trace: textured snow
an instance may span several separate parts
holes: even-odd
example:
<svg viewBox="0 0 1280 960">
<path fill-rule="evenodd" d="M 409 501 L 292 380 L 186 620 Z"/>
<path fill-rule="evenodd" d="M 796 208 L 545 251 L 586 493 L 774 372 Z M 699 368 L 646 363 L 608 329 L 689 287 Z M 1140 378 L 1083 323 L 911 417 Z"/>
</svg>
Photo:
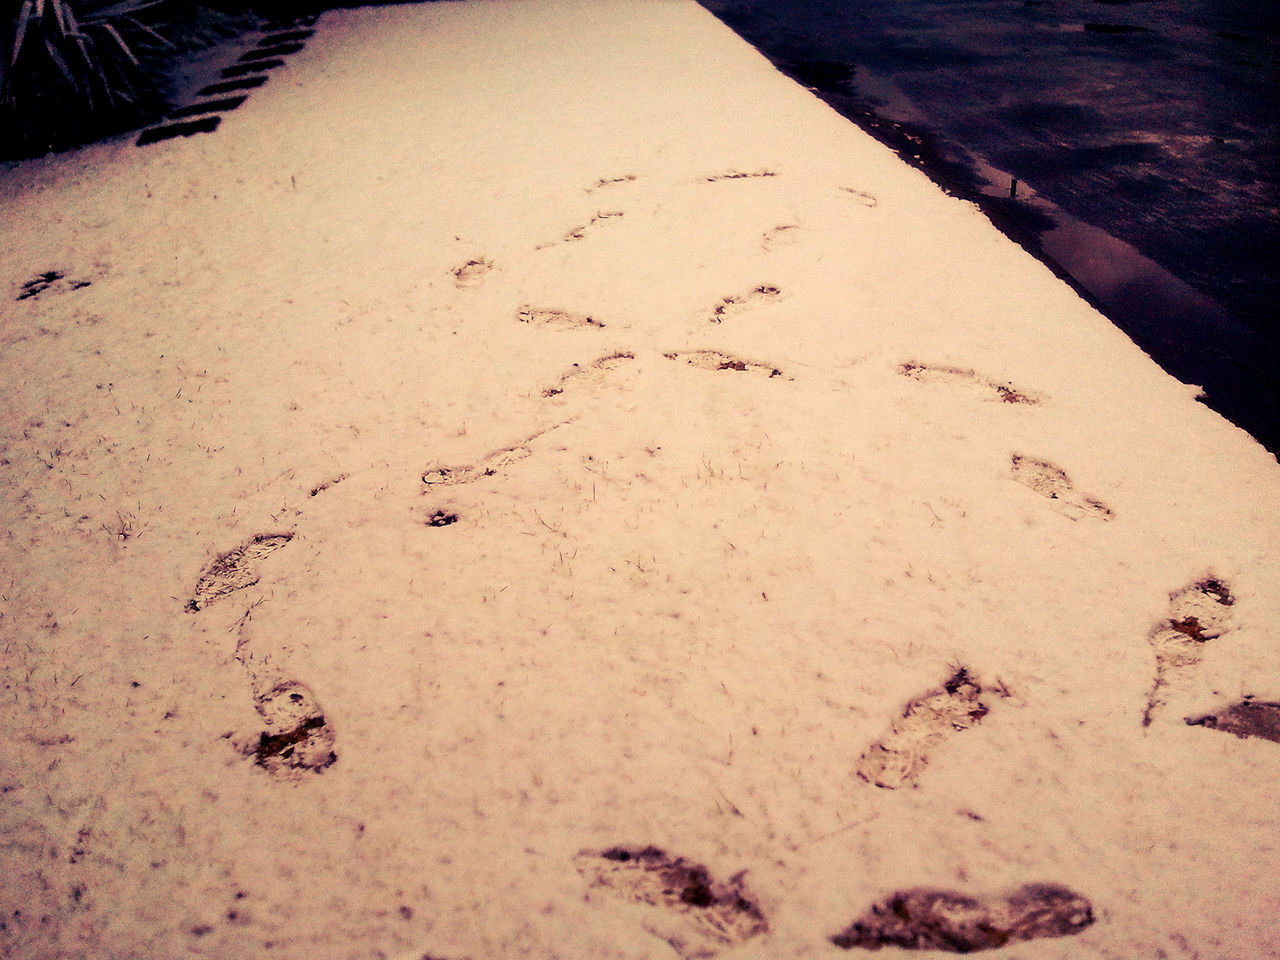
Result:
<svg viewBox="0 0 1280 960">
<path fill-rule="evenodd" d="M 799 87 L 692 2 L 472 2 L 326 12 L 313 39 L 212 134 L 139 148 L 119 140 L 0 171 L 0 357 L 0 652 L 0 953 L 15 957 L 612 958 L 849 956 L 829 940 L 898 890 L 941 889 L 980 901 L 1035 884 L 1064 886 L 1091 903 L 1096 921 L 1075 935 L 1017 942 L 999 955 L 1039 958 L 1230 958 L 1280 956 L 1280 745 L 1183 722 L 1249 698 L 1280 700 L 1280 466 L 1248 436 L 1205 408 L 1046 268 Z M 654 847 L 706 870 L 706 890 L 747 890 L 767 925 L 730 923 L 727 941 L 639 873 L 630 899 L 582 868 L 584 852 Z M 1151 642 L 1207 578 L 1230 588 L 1230 615 L 1168 679 L 1144 727 L 1158 662 Z M 960 667 L 981 692 L 959 722 L 921 733 L 902 713 L 937 696 Z M 857 776 L 858 760 L 875 744 L 922 751 L 896 790 Z M 310 767 L 254 760 L 263 737 L 317 734 Z M 236 568 L 235 588 L 195 605 L 204 575 Z M 65 275 L 24 298 L 48 270 Z"/>
</svg>

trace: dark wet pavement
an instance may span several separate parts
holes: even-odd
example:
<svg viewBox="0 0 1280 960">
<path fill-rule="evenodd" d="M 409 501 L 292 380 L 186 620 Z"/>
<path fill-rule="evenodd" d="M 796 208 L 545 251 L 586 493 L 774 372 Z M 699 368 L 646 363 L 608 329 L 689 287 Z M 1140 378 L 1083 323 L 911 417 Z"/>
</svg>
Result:
<svg viewBox="0 0 1280 960">
<path fill-rule="evenodd" d="M 955 192 L 976 199 L 1000 226 L 1060 271 L 1176 378 L 1205 387 L 1206 403 L 1253 434 L 1273 452 L 1280 451 L 1280 224 L 1280 8 L 1267 0 L 1184 0 L 1178 4 L 1122 0 L 700 0 L 708 8 L 784 70 Z"/>
</svg>

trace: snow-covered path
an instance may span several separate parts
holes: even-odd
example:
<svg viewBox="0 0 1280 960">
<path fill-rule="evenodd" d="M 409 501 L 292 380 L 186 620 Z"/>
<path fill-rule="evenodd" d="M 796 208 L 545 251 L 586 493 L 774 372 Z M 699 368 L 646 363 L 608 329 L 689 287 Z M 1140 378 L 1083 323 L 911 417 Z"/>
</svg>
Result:
<svg viewBox="0 0 1280 960">
<path fill-rule="evenodd" d="M 932 904 L 1010 938 L 1000 957 L 1280 957 L 1280 744 L 1186 723 L 1240 705 L 1216 723 L 1262 730 L 1280 696 L 1280 466 L 1248 436 L 1206 409 L 1032 257 L 831 111 L 688 0 L 473 0 L 325 13 L 313 39 L 212 134 L 140 148 L 120 140 L 0 172 L 0 363 L 0 657 L 0 955 L 31 957 L 541 958 L 837 957 L 897 923 Z"/>
</svg>

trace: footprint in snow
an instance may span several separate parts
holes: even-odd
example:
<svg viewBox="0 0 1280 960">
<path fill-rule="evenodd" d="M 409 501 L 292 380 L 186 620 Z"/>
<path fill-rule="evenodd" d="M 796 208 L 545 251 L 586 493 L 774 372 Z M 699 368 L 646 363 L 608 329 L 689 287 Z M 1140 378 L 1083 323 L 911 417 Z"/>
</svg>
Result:
<svg viewBox="0 0 1280 960">
<path fill-rule="evenodd" d="M 253 694 L 255 708 L 267 728 L 240 746 L 243 753 L 274 777 L 281 779 L 295 779 L 304 771 L 321 772 L 337 761 L 334 732 L 316 696 L 309 686 L 296 680 L 283 678 L 269 664 L 269 658 L 256 655 L 250 626 L 254 607 L 250 607 L 239 622 L 235 657 L 245 668 Z"/>
<path fill-rule="evenodd" d="M 332 487 L 348 479 L 349 475 L 345 473 L 341 473 L 318 484 L 310 490 L 309 496 L 314 498 Z"/>
<path fill-rule="evenodd" d="M 601 357 L 584 367 L 574 363 L 574 369 L 563 375 L 555 385 L 546 388 L 540 393 L 544 399 L 562 395 L 570 385 L 583 386 L 601 382 L 609 371 L 616 369 L 634 359 L 634 354 L 627 352 L 616 352 Z"/>
<path fill-rule="evenodd" d="M 1204 643 L 1218 638 L 1230 628 L 1234 599 L 1227 584 L 1216 577 L 1207 576 L 1171 594 L 1167 618 L 1154 626 L 1147 637 L 1156 655 L 1156 674 L 1143 715 L 1143 727 L 1150 726 L 1156 712 L 1167 703 L 1166 689 L 1201 660 Z"/>
<path fill-rule="evenodd" d="M 682 361 L 698 369 L 713 371 L 751 372 L 764 375 L 770 378 L 783 376 L 782 371 L 770 364 L 746 360 L 716 351 L 705 350 L 664 353 L 664 357 L 671 360 Z"/>
<path fill-rule="evenodd" d="M 430 486 L 445 486 L 469 483 L 482 478 L 496 475 L 509 466 L 531 456 L 532 450 L 529 445 L 534 440 L 572 421 L 570 419 L 535 432 L 519 443 L 495 452 L 475 463 L 460 465 L 447 465 L 441 464 L 428 468 L 422 475 L 422 482 Z"/>
<path fill-rule="evenodd" d="M 585 188 L 587 193 L 591 193 L 600 189 L 635 181 L 639 178 L 634 174 L 629 174 L 620 177 L 604 178 L 598 179 L 592 186 Z"/>
<path fill-rule="evenodd" d="M 952 736 L 976 726 L 990 711 L 982 699 L 983 689 L 964 667 L 960 667 L 938 688 L 908 702 L 893 723 L 889 732 L 865 751 L 856 764 L 855 773 L 862 779 L 884 789 L 896 789 L 905 785 L 914 785 L 936 749 Z"/>
<path fill-rule="evenodd" d="M 799 224 L 781 224 L 762 234 L 761 245 L 766 252 L 795 243 L 800 237 Z"/>
<path fill-rule="evenodd" d="M 583 851 L 574 859 L 579 873 L 589 880 L 592 888 L 601 890 L 618 899 L 653 906 L 645 927 L 652 934 L 666 940 L 681 958 L 709 957 L 723 949 L 736 946 L 769 930 L 764 914 L 746 890 L 741 872 L 724 883 L 713 879 L 705 867 L 668 854 L 653 846 L 640 849 L 613 848 L 605 851 Z"/>
<path fill-rule="evenodd" d="M 189 612 L 199 611 L 221 597 L 256 584 L 260 578 L 258 562 L 291 541 L 294 535 L 290 532 L 272 534 L 261 534 L 214 560 L 201 576 L 195 588 L 193 597 L 185 605 Z"/>
<path fill-rule="evenodd" d="M 564 311 L 556 309 L 547 309 L 535 308 L 527 305 L 521 307 L 517 312 L 517 320 L 521 323 L 559 327 L 589 327 L 604 328 L 604 323 L 588 315 Z"/>
<path fill-rule="evenodd" d="M 746 172 L 737 170 L 732 170 L 719 174 L 708 176 L 704 179 L 708 182 L 735 181 L 739 180 L 771 178 L 778 176 L 778 172 L 768 169 L 758 169 L 760 170 Z"/>
<path fill-rule="evenodd" d="M 1094 922 L 1093 906 L 1086 898 L 1061 885 L 1027 884 L 1004 896 L 977 898 L 953 892 L 930 889 L 916 889 L 899 892 L 872 907 L 843 932 L 829 939 L 840 948 L 877 950 L 887 945 L 906 949 L 967 953 L 999 948 L 1012 943 L 1078 934 Z"/>
<path fill-rule="evenodd" d="M 478 285 L 486 274 L 493 270 L 494 266 L 493 262 L 486 258 L 482 257 L 470 260 L 451 271 L 456 286 L 460 289 L 466 289 Z"/>
<path fill-rule="evenodd" d="M 1258 738 L 1280 743 L 1280 703 L 1255 701 L 1250 698 L 1211 714 L 1204 715 L 1197 718 L 1185 718 L 1186 725 L 1200 726 L 1233 734 L 1240 738 Z"/>
<path fill-rule="evenodd" d="M 873 195 L 857 188 L 847 187 L 839 187 L 842 192 L 851 196 L 860 204 L 869 208 L 873 208 L 878 206 L 878 199 Z"/>
<path fill-rule="evenodd" d="M 444 486 L 466 484 L 482 478 L 496 475 L 506 467 L 532 455 L 532 450 L 524 444 L 495 452 L 477 463 L 453 466 L 447 465 L 440 465 L 427 469 L 422 476 L 422 483 L 433 486 L 438 485 Z"/>
<path fill-rule="evenodd" d="M 600 224 L 606 221 L 624 217 L 624 212 L 619 210 L 611 210 L 609 211 L 598 211 L 586 222 L 569 229 L 561 238 L 559 242 L 571 242 L 581 240 L 590 232 L 594 231 Z M 543 244 L 544 248 L 555 244 Z"/>
<path fill-rule="evenodd" d="M 725 318 L 739 313 L 762 301 L 776 300 L 781 294 L 781 290 L 777 287 L 769 284 L 763 284 L 756 287 L 747 293 L 723 298 L 716 307 L 710 320 L 715 323 L 722 323 Z"/>
<path fill-rule="evenodd" d="M 1111 510 L 1099 500 L 1079 494 L 1066 473 L 1059 467 L 1047 461 L 1014 454 L 1011 460 L 1012 475 L 1017 482 L 1054 501 L 1060 512 L 1072 520 L 1088 517 L 1110 520 L 1113 515 Z"/>
<path fill-rule="evenodd" d="M 334 732 L 313 692 L 307 685 L 286 679 L 277 683 L 260 695 L 255 695 L 255 707 L 267 726 L 250 750 L 256 764 L 274 776 L 280 776 L 303 770 L 322 771 L 337 761 Z"/>
<path fill-rule="evenodd" d="M 982 393 L 985 399 L 1014 404 L 1038 404 L 1039 398 L 1018 388 L 1009 382 L 999 382 L 978 374 L 974 370 L 948 366 L 940 366 L 911 362 L 898 366 L 898 372 L 902 375 L 923 383 L 944 383 L 967 387 Z"/>
</svg>

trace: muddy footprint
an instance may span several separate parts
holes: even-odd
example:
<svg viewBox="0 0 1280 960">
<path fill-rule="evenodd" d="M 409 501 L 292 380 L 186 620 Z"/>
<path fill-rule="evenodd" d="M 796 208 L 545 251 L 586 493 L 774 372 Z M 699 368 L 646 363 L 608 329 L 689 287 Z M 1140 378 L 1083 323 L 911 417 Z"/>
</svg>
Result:
<svg viewBox="0 0 1280 960">
<path fill-rule="evenodd" d="M 335 737 L 315 696 L 309 687 L 297 681 L 285 680 L 260 693 L 255 692 L 255 707 L 269 729 L 260 733 L 257 743 L 249 751 L 257 765 L 276 776 L 299 770 L 322 771 L 337 761 L 337 755 L 334 751 Z"/>
<path fill-rule="evenodd" d="M 1095 921 L 1091 903 L 1082 896 L 1060 885 L 1026 884 L 1007 896 L 978 898 L 948 891 L 920 888 L 897 893 L 873 907 L 841 933 L 830 938 L 832 943 L 844 949 L 858 948 L 876 950 L 884 946 L 966 953 L 998 948 L 1016 942 L 1078 934 Z"/>
<path fill-rule="evenodd" d="M 1112 510 L 1099 500 L 1079 494 L 1065 471 L 1050 462 L 1014 454 L 1011 459 L 1011 467 L 1013 478 L 1022 485 L 1054 501 L 1061 513 L 1074 521 L 1087 516 L 1109 521 L 1113 515 Z"/>
<path fill-rule="evenodd" d="M 283 677 L 271 664 L 270 656 L 257 653 L 251 625 L 254 609 L 263 601 L 259 600 L 246 611 L 238 623 L 235 659 L 241 663 L 248 676 L 256 710 L 267 728 L 247 740 L 234 741 L 243 753 L 275 778 L 296 779 L 302 771 L 321 772 L 336 762 L 335 735 L 315 694 L 307 684 Z"/>
<path fill-rule="evenodd" d="M 1149 726 L 1158 710 L 1167 703 L 1166 689 L 1202 659 L 1203 644 L 1218 638 L 1229 629 L 1234 599 L 1226 583 L 1212 576 L 1207 576 L 1171 594 L 1168 618 L 1151 629 L 1147 639 L 1154 649 L 1156 660 L 1156 674 L 1143 715 L 1143 727 Z"/>
<path fill-rule="evenodd" d="M 272 534 L 260 534 L 231 551 L 220 556 L 204 571 L 195 588 L 193 597 L 185 604 L 188 612 L 197 612 L 223 596 L 256 584 L 260 578 L 258 562 L 292 540 L 294 535 L 290 532 Z"/>
<path fill-rule="evenodd" d="M 1200 726 L 1233 734 L 1240 738 L 1258 738 L 1280 743 L 1280 703 L 1255 701 L 1250 698 L 1216 712 L 1195 718 L 1185 718 L 1185 723 L 1190 726 Z"/>
<path fill-rule="evenodd" d="M 953 735 L 976 726 L 990 710 L 982 701 L 983 689 L 964 667 L 959 667 L 940 687 L 908 702 L 888 733 L 864 752 L 855 767 L 855 773 L 862 779 L 884 789 L 896 789 L 905 785 L 914 785 L 936 748 Z"/>
<path fill-rule="evenodd" d="M 601 888 L 616 898 L 657 907 L 645 928 L 652 934 L 666 940 L 681 957 L 711 957 L 719 950 L 742 943 L 768 930 L 767 920 L 744 886 L 741 873 L 724 882 L 715 881 L 704 867 L 670 855 L 655 847 L 632 849 L 617 847 L 603 851 L 583 851 L 574 859 L 578 871 L 590 881 L 592 889 Z"/>
</svg>

